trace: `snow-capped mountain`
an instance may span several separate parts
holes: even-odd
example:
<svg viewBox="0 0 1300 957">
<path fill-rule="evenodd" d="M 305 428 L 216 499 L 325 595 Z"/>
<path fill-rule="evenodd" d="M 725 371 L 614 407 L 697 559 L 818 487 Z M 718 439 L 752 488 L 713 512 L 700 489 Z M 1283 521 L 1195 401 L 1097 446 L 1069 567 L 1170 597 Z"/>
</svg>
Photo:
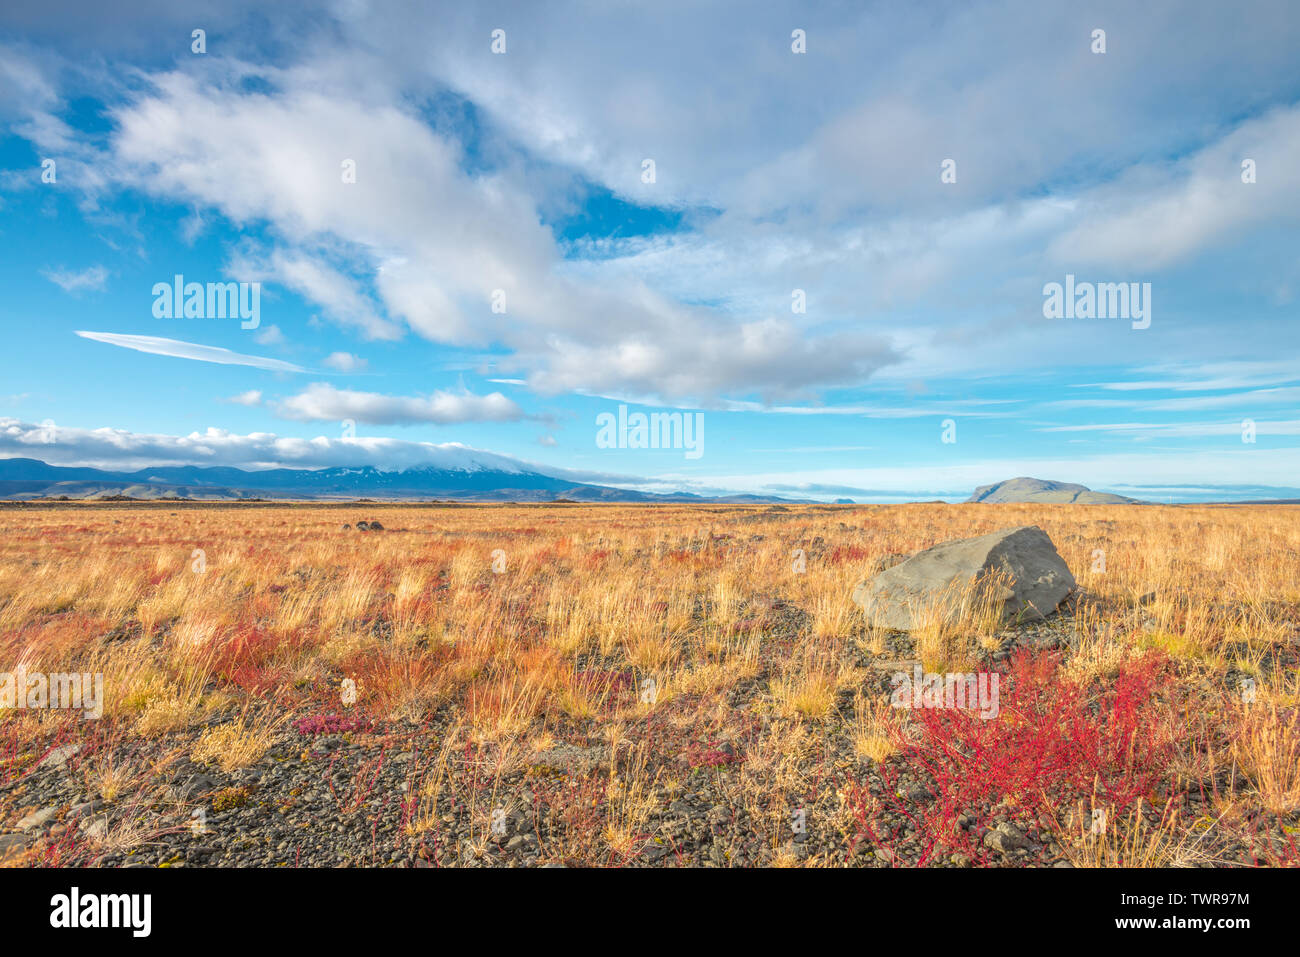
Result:
<svg viewBox="0 0 1300 957">
<path fill-rule="evenodd" d="M 312 469 L 277 468 L 262 470 L 199 466 L 159 466 L 128 472 L 51 465 L 31 458 L 0 459 L 0 497 L 8 499 L 87 499 L 121 496 L 150 499 L 175 498 L 201 500 L 276 499 L 444 499 L 478 501 L 549 501 L 561 498 L 576 501 L 711 501 L 766 502 L 780 499 L 748 495 L 706 498 L 689 493 L 654 494 L 580 482 L 530 466 L 509 457 L 458 446 L 443 446 L 431 450 L 432 462 L 400 470 L 384 471 L 371 466 Z"/>
</svg>

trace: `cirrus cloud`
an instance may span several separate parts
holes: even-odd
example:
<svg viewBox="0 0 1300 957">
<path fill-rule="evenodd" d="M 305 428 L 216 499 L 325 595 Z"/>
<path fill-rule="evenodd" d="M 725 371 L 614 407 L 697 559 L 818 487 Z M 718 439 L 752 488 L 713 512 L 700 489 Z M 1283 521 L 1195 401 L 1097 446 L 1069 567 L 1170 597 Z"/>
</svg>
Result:
<svg viewBox="0 0 1300 957">
<path fill-rule="evenodd" d="M 289 362 L 266 357 L 237 353 L 229 349 L 162 337 L 89 331 L 76 331 L 76 335 L 83 338 L 145 353 L 227 365 L 242 365 L 274 372 L 306 373 L 307 369 Z"/>
</svg>

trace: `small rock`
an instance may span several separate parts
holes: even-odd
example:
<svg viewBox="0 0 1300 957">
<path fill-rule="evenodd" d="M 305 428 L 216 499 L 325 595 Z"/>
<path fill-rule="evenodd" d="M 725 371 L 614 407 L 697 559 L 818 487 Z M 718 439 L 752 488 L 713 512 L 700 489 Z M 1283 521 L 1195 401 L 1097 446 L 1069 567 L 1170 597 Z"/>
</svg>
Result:
<svg viewBox="0 0 1300 957">
<path fill-rule="evenodd" d="M 983 843 L 987 846 L 1002 853 L 1009 853 L 1018 849 L 1031 847 L 1031 843 L 1015 826 L 1007 822 L 1003 822 L 984 836 Z"/>
<path fill-rule="evenodd" d="M 90 814 L 104 806 L 104 801 L 92 800 L 77 805 L 71 808 L 66 816 L 69 821 L 78 819 L 82 817 Z"/>
<path fill-rule="evenodd" d="M 27 836 L 22 834 L 6 834 L 0 836 L 0 859 L 11 853 L 20 851 L 24 849 L 28 842 Z"/>
<path fill-rule="evenodd" d="M 641 853 L 641 859 L 647 862 L 656 862 L 669 854 L 673 851 L 669 846 L 652 844 L 645 848 Z"/>
<path fill-rule="evenodd" d="M 30 813 L 17 822 L 16 826 L 19 831 L 25 832 L 42 827 L 58 813 L 58 807 L 52 806 L 41 810 Z"/>
<path fill-rule="evenodd" d="M 61 767 L 80 751 L 81 746 L 76 743 L 52 749 L 37 765 L 37 769 Z"/>
<path fill-rule="evenodd" d="M 609 761 L 609 748 L 605 746 L 580 747 L 575 745 L 563 743 L 545 751 L 534 752 L 529 759 L 532 764 L 574 774 L 585 774 L 607 765 Z"/>
<path fill-rule="evenodd" d="M 216 788 L 217 784 L 214 778 L 206 774 L 195 774 L 188 778 L 184 784 L 177 788 L 172 789 L 176 794 L 177 798 L 182 802 L 191 800 Z"/>
</svg>

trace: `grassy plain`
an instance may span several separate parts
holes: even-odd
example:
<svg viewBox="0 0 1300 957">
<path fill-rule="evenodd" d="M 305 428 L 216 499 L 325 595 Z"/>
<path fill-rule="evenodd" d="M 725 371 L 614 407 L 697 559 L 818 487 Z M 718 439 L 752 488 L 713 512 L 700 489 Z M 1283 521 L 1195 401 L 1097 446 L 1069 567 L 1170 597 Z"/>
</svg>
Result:
<svg viewBox="0 0 1300 957">
<path fill-rule="evenodd" d="M 1300 861 L 1300 509 L 1278 506 L 681 506 L 143 505 L 105 504 L 0 507 L 0 672 L 103 674 L 103 717 L 25 707 L 0 711 L 0 834 L 21 835 L 2 851 L 10 864 L 453 865 L 1139 866 L 1160 864 L 1293 865 Z M 1079 597 L 1044 625 L 1004 627 L 974 614 L 909 635 L 871 631 L 849 598 L 854 585 L 885 559 L 947 540 L 1026 523 L 1046 530 L 1081 585 Z M 890 707 L 890 676 L 918 662 L 928 671 L 997 671 L 1002 679 L 999 717 Z M 357 520 L 380 520 L 383 531 L 357 532 Z"/>
</svg>

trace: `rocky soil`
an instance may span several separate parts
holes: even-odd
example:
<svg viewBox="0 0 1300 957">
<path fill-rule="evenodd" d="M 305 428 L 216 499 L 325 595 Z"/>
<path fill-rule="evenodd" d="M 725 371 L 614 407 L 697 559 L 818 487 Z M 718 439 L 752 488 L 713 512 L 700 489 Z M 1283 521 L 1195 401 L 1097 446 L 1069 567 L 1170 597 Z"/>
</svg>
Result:
<svg viewBox="0 0 1300 957">
<path fill-rule="evenodd" d="M 456 717 L 442 712 L 424 724 L 376 722 L 351 714 L 300 717 L 282 728 L 269 750 L 251 766 L 228 773 L 185 756 L 200 731 L 114 745 L 115 760 L 140 772 L 117 794 L 91 788 L 82 745 L 55 747 L 27 774 L 0 789 L 0 855 L 10 864 L 51 864 L 117 867 L 560 866 L 607 864 L 630 866 L 752 866 L 803 862 L 855 866 L 1072 866 L 1060 844 L 1062 827 L 1074 827 L 1073 811 L 1054 821 L 1025 814 L 1015 796 L 960 809 L 952 824 L 966 839 L 948 840 L 917 826 L 923 810 L 935 800 L 935 780 L 895 755 L 880 764 L 856 754 L 851 739 L 852 702 L 844 697 L 810 753 L 809 777 L 819 783 L 785 826 L 785 814 L 737 798 L 737 777 L 752 745 L 780 719 L 756 718 L 749 738 L 681 744 L 658 736 L 652 720 L 620 741 L 619 752 L 645 744 L 650 758 L 642 774 L 671 782 L 623 848 L 614 849 L 599 837 L 618 799 L 619 764 L 606 740 L 574 736 L 505 764 L 499 745 L 458 745 L 450 754 L 441 746 Z M 1245 830 L 1213 830 L 1202 849 L 1213 863 L 1249 865 L 1292 851 L 1300 819 L 1264 818 L 1248 837 Z M 1020 647 L 1046 654 L 1070 641 L 1061 619 L 1008 630 L 1001 645 L 986 651 L 985 665 L 995 667 Z M 882 655 L 863 654 L 858 663 L 878 673 L 876 695 L 889 695 L 889 673 L 912 666 L 908 636 L 898 632 Z M 835 809 L 847 792 L 872 808 L 870 819 L 849 827 Z M 753 680 L 735 694 L 732 705 L 742 712 L 764 683 Z M 1193 817 L 1206 812 L 1194 791 L 1183 795 Z M 223 714 L 209 720 L 213 726 L 235 717 Z"/>
</svg>

